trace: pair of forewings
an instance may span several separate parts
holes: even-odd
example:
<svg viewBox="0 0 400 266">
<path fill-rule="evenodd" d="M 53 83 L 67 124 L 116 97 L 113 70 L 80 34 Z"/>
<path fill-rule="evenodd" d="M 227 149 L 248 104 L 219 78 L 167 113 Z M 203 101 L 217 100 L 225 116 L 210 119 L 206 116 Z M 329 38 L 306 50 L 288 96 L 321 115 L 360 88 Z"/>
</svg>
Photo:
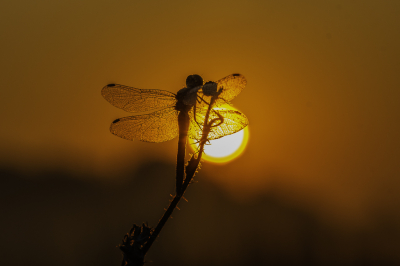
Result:
<svg viewBox="0 0 400 266">
<path fill-rule="evenodd" d="M 110 129 L 111 133 L 125 139 L 131 140 L 135 139 L 148 142 L 162 142 L 170 140 L 176 137 L 179 133 L 178 118 L 178 111 L 174 108 L 177 102 L 176 95 L 172 92 L 161 90 L 153 90 L 139 89 L 122 85 L 113 84 L 105 86 L 102 90 L 103 97 L 113 105 L 126 111 L 135 113 L 140 112 L 153 112 L 145 114 L 140 114 L 121 118 L 116 120 L 111 124 Z M 244 76 L 238 74 L 234 74 L 217 81 L 218 89 L 222 88 L 222 92 L 218 97 L 213 108 L 217 108 L 218 110 L 213 109 L 210 113 L 209 120 L 215 119 L 219 119 L 217 112 L 224 118 L 221 124 L 212 128 L 207 139 L 217 139 L 237 132 L 247 126 L 248 121 L 245 115 L 238 111 L 220 108 L 224 104 L 228 103 L 242 91 L 246 84 Z M 197 102 L 189 112 L 190 122 L 188 133 L 188 137 L 200 141 L 206 113 L 211 97 L 202 94 L 201 86 L 192 90 L 184 97 L 189 100 L 195 96 Z"/>
</svg>

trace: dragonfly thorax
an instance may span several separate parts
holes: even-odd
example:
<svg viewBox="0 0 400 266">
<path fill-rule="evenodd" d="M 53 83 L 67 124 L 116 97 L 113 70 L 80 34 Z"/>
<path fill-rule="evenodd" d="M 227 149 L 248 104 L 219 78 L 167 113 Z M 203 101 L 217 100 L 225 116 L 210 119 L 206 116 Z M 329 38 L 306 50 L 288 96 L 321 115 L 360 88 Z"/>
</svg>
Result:
<svg viewBox="0 0 400 266">
<path fill-rule="evenodd" d="M 176 110 L 181 111 L 187 111 L 194 106 L 197 96 L 197 92 L 201 87 L 203 85 L 203 81 L 202 77 L 196 74 L 192 75 L 189 75 L 186 80 L 186 87 L 179 90 L 176 96 L 177 101 L 176 106 Z"/>
<path fill-rule="evenodd" d="M 191 90 L 192 89 L 186 87 L 179 90 L 176 95 L 176 100 L 177 100 L 176 104 L 175 109 L 179 111 L 188 111 L 193 107 L 194 103 L 192 104 L 188 104 L 186 100 L 188 94 Z"/>
</svg>

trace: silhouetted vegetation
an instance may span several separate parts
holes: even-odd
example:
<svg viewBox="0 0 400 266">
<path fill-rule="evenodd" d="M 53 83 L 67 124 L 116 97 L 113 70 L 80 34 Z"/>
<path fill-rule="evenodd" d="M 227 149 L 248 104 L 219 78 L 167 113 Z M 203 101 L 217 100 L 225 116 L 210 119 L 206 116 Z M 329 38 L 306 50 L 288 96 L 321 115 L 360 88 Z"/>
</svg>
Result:
<svg viewBox="0 0 400 266">
<path fill-rule="evenodd" d="M 399 226 L 388 219 L 370 230 L 360 229 L 333 228 L 317 218 L 316 214 L 283 201 L 281 195 L 272 192 L 259 200 L 245 204 L 239 204 L 226 197 L 224 193 L 215 187 L 200 172 L 197 184 L 185 194 L 190 203 L 181 202 L 179 206 L 182 210 L 174 213 L 174 219 L 167 225 L 147 259 L 157 265 L 328 265 L 398 265 L 400 261 L 397 248 L 400 244 L 400 233 L 395 230 Z M 175 166 L 161 162 L 150 162 L 126 174 L 126 182 L 122 184 L 118 181 L 125 178 L 120 176 L 106 184 L 95 183 L 96 177 L 79 177 L 61 169 L 23 176 L 13 169 L 2 168 L 0 175 L 2 246 L 1 265 L 99 265 L 114 265 L 120 261 L 120 251 L 115 247 L 132 222 L 140 224 L 146 219 L 153 226 L 163 212 L 170 194 L 174 192 L 174 177 L 167 177 L 162 173 L 174 171 Z"/>
</svg>

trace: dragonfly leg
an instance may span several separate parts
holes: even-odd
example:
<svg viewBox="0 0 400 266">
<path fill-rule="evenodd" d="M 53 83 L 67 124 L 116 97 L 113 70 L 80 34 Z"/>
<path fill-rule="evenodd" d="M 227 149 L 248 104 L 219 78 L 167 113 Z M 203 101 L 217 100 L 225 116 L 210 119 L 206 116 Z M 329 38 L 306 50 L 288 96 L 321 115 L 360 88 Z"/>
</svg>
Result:
<svg viewBox="0 0 400 266">
<path fill-rule="evenodd" d="M 202 130 L 202 126 L 200 124 L 197 120 L 196 115 L 196 104 L 198 100 L 197 100 L 194 105 L 193 107 L 194 115 L 194 120 L 200 129 Z M 207 104 L 209 104 L 203 99 L 201 98 L 203 97 L 198 96 L 198 98 L 199 98 Z"/>
<path fill-rule="evenodd" d="M 197 101 L 200 102 L 198 103 L 203 102 L 208 105 L 210 105 L 210 103 L 209 103 L 201 97 L 199 96 L 197 97 L 201 99 Z"/>
</svg>

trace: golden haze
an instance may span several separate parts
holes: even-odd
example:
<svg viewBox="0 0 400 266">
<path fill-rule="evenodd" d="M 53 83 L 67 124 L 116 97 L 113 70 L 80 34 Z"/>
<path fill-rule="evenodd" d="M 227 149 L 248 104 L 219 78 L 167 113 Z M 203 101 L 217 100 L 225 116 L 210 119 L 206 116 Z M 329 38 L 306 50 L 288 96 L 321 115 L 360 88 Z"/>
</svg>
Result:
<svg viewBox="0 0 400 266">
<path fill-rule="evenodd" d="M 183 87 L 187 76 L 196 73 L 212 81 L 233 73 L 242 73 L 248 81 L 246 88 L 232 101 L 250 120 L 251 140 L 241 157 L 229 164 L 219 165 L 204 162 L 198 177 L 199 184 L 208 184 L 203 193 L 211 197 L 214 187 L 220 195 L 243 204 L 255 204 L 270 196 L 284 205 L 310 212 L 326 223 L 345 228 L 357 243 L 357 236 L 377 236 L 357 245 L 349 244 L 348 254 L 332 241 L 323 251 L 319 231 L 314 232 L 314 239 L 302 238 L 315 245 L 316 254 L 347 254 L 355 257 L 373 254 L 399 264 L 398 253 L 391 250 L 400 244 L 398 210 L 400 202 L 400 95 L 398 74 L 400 70 L 400 7 L 397 1 L 319 1 L 315 0 L 299 1 L 160 1 L 5 1 L 0 10 L 1 54 L 1 74 L 0 109 L 2 129 L 0 133 L 0 161 L 3 168 L 25 173 L 38 183 L 43 172 L 60 170 L 71 174 L 71 179 L 120 185 L 133 172 L 151 161 L 163 160 L 175 164 L 177 140 L 158 144 L 125 141 L 110 134 L 108 130 L 111 121 L 128 114 L 111 106 L 100 95 L 101 88 L 108 83 L 118 83 L 148 89 L 162 89 L 176 92 Z M 260 214 L 243 209 L 245 221 L 257 220 Z M 271 205 L 255 205 L 254 210 L 263 211 Z M 276 247 L 286 238 L 282 237 L 268 247 Z M 62 246 L 59 250 L 75 250 L 73 246 Z M 263 213 L 266 220 L 276 215 Z M 145 175 L 141 172 L 136 177 L 136 181 Z M 167 177 L 173 182 L 173 171 Z M 293 229 L 292 237 L 301 231 Z M 240 239 L 241 243 L 248 243 L 249 239 Z M 229 223 L 219 216 L 222 224 Z M 15 209 L 24 210 L 25 204 Z M 75 258 L 64 254 L 63 258 Z"/>
</svg>

